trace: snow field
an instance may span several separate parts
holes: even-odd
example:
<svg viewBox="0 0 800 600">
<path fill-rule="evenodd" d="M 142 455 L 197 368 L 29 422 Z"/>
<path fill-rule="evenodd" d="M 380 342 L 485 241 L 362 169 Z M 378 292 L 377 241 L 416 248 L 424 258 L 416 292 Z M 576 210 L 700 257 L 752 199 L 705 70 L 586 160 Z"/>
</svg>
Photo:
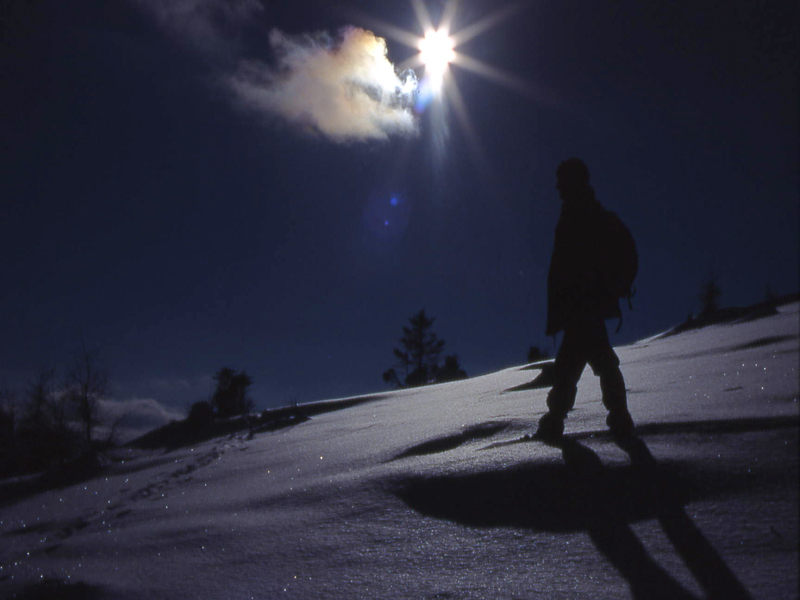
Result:
<svg viewBox="0 0 800 600">
<path fill-rule="evenodd" d="M 310 421 L 276 432 L 217 439 L 168 453 L 131 451 L 100 478 L 3 502 L 0 506 L 0 596 L 54 586 L 87 586 L 101 598 L 651 598 L 653 590 L 692 599 L 722 592 L 726 597 L 795 598 L 798 592 L 798 510 L 799 306 L 793 303 L 776 316 L 652 339 L 618 349 L 637 431 L 656 464 L 641 465 L 607 436 L 597 378 L 588 369 L 581 380 L 575 409 L 565 424 L 569 443 L 562 449 L 523 439 L 545 409 L 546 390 L 506 391 L 535 377 L 536 371 L 514 368 L 465 381 L 386 394 L 359 405 L 313 417 Z"/>
</svg>

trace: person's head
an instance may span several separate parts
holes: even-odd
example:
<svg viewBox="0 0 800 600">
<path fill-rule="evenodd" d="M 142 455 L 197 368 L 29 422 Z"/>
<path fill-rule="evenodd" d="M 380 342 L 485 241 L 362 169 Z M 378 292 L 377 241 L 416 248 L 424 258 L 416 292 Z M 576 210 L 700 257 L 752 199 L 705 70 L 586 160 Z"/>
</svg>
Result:
<svg viewBox="0 0 800 600">
<path fill-rule="evenodd" d="M 562 162 L 558 167 L 556 172 L 557 180 L 557 188 L 561 199 L 565 202 L 572 202 L 579 201 L 593 195 L 589 183 L 589 171 L 586 165 L 581 159 L 573 157 Z"/>
</svg>

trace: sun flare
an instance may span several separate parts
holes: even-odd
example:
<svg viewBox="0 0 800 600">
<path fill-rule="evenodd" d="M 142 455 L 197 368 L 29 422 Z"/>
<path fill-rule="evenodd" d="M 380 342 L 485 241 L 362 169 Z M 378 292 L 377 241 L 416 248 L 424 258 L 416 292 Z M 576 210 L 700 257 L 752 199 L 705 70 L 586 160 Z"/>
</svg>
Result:
<svg viewBox="0 0 800 600">
<path fill-rule="evenodd" d="M 419 40 L 420 59 L 425 68 L 426 75 L 430 77 L 435 88 L 440 89 L 443 81 L 444 75 L 448 67 L 449 63 L 455 60 L 456 55 L 455 50 L 455 41 L 449 36 L 447 31 L 443 29 L 437 30 L 430 30 L 426 32 L 425 37 Z"/>
<path fill-rule="evenodd" d="M 453 75 L 451 66 L 468 71 L 532 97 L 537 95 L 536 89 L 527 82 L 511 74 L 464 53 L 462 46 L 523 10 L 525 0 L 510 0 L 501 8 L 465 26 L 456 27 L 458 0 L 447 0 L 437 22 L 432 19 L 423 0 L 410 0 L 423 36 L 388 23 L 371 19 L 375 26 L 382 34 L 419 51 L 398 65 L 399 73 L 424 67 L 424 76 L 420 79 L 416 93 L 415 110 L 420 113 L 430 110 L 432 114 L 431 122 L 434 128 L 433 137 L 442 152 L 448 136 L 447 111 L 452 109 L 459 121 L 479 162 L 484 163 L 477 132 L 471 123 L 466 102 Z"/>
</svg>

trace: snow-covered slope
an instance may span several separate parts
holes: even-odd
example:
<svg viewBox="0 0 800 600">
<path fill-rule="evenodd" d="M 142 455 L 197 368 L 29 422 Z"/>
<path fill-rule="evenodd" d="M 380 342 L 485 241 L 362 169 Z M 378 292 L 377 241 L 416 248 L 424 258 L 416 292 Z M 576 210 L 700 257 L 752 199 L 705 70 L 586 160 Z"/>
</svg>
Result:
<svg viewBox="0 0 800 600">
<path fill-rule="evenodd" d="M 65 593 L 94 598 L 593 598 L 714 597 L 797 598 L 798 591 L 798 435 L 800 326 L 797 303 L 782 308 L 779 315 L 746 323 L 716 326 L 618 349 L 630 394 L 629 402 L 642 443 L 624 450 L 614 445 L 605 430 L 598 380 L 587 370 L 579 388 L 578 402 L 567 423 L 568 442 L 561 449 L 525 439 L 544 410 L 546 390 L 507 391 L 533 378 L 537 371 L 515 368 L 466 381 L 370 397 L 361 404 L 319 415 L 295 427 L 255 435 L 218 439 L 168 453 L 133 451 L 97 479 L 4 502 L 0 509 L 0 595 Z"/>
</svg>

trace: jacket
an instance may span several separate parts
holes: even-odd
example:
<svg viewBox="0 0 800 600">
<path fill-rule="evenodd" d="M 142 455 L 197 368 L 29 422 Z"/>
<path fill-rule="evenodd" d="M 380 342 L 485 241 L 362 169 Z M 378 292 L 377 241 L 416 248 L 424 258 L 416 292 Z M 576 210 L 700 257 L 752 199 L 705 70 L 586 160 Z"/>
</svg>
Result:
<svg viewBox="0 0 800 600">
<path fill-rule="evenodd" d="M 547 335 L 555 335 L 566 327 L 620 316 L 618 296 L 608 288 L 602 269 L 605 245 L 603 239 L 606 210 L 592 195 L 583 200 L 572 203 L 564 203 L 555 231 L 554 245 L 548 277 L 547 294 Z"/>
</svg>

